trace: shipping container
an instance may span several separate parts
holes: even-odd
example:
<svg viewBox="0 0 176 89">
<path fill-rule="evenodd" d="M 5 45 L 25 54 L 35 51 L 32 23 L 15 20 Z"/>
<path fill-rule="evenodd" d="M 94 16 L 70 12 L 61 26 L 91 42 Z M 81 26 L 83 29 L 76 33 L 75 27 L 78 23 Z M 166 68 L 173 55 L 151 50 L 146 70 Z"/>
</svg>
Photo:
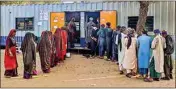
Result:
<svg viewBox="0 0 176 89">
<path fill-rule="evenodd" d="M 77 22 L 76 20 L 78 34 L 78 38 L 77 36 L 78 42 L 76 42 L 82 45 L 80 46 L 85 46 L 85 35 L 86 23 L 88 22 L 88 18 L 91 17 L 95 17 L 95 19 L 99 19 L 101 23 L 104 23 L 111 20 L 112 26 L 115 30 L 115 27 L 119 25 L 122 26 L 131 27 L 135 28 L 138 19 L 140 4 L 139 6 L 139 2 L 135 1 L 106 1 L 104 2 L 90 2 L 72 3 L 50 4 L 46 4 L 42 5 L 38 4 L 22 5 L 1 5 L 1 42 L 1 46 L 5 45 L 5 41 L 9 32 L 12 28 L 18 29 L 17 31 L 16 38 L 17 42 L 21 42 L 26 32 L 31 32 L 35 34 L 36 36 L 40 37 L 42 31 L 49 30 L 50 30 L 54 33 L 55 29 L 62 26 L 66 25 L 69 21 L 72 15 L 76 16 Z M 153 29 L 167 30 L 171 36 L 175 39 L 175 2 L 173 1 L 165 1 L 161 2 L 157 1 L 159 2 L 150 2 L 147 20 L 146 27 L 146 29 L 150 31 L 149 35 L 150 34 L 152 34 Z"/>
</svg>

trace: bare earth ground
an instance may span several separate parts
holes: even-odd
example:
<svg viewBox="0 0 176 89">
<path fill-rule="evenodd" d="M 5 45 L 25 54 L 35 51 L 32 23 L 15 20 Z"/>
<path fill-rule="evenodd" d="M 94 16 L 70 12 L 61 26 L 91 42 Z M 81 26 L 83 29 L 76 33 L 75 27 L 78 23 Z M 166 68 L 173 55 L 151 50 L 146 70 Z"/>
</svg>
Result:
<svg viewBox="0 0 176 89">
<path fill-rule="evenodd" d="M 8 79 L 3 77 L 4 71 L 4 65 L 3 67 L 4 61 L 3 63 L 4 57 L 4 52 L 2 49 L 1 54 L 1 87 L 175 87 L 175 71 L 174 74 L 174 79 L 169 81 L 163 81 L 149 83 L 145 82 L 141 79 L 131 78 L 133 79 L 126 78 L 125 75 L 120 75 L 118 71 L 118 66 L 114 63 L 100 59 L 87 59 L 83 57 L 80 55 L 72 55 L 72 57 L 67 59 L 64 64 L 61 64 L 51 70 L 51 73 L 47 74 L 43 74 L 41 71 L 40 66 L 40 60 L 38 54 L 37 55 L 37 69 L 39 72 L 38 76 L 34 77 L 33 79 L 27 80 L 23 79 L 23 67 L 22 54 L 18 55 L 18 60 L 19 68 L 18 66 L 19 77 L 14 78 L 10 78 Z"/>
</svg>

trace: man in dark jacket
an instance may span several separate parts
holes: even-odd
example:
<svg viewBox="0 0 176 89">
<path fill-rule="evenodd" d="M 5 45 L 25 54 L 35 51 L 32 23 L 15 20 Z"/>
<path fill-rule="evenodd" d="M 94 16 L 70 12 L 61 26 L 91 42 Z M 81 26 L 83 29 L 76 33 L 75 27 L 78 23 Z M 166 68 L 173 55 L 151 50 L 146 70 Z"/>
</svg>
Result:
<svg viewBox="0 0 176 89">
<path fill-rule="evenodd" d="M 97 49 L 98 35 L 97 37 L 98 28 L 95 26 L 93 26 L 93 29 L 91 35 L 91 56 L 94 57 Z"/>
<path fill-rule="evenodd" d="M 113 31 L 112 40 L 112 61 L 118 61 L 118 49 L 116 48 L 118 48 L 116 44 L 116 36 L 120 34 L 120 28 L 122 27 L 118 26 L 117 25 L 117 29 Z"/>
<path fill-rule="evenodd" d="M 164 71 L 165 77 L 161 78 L 164 80 L 168 80 L 173 79 L 172 73 L 173 67 L 172 62 L 171 55 L 174 51 L 174 45 L 173 40 L 170 35 L 169 36 L 165 30 L 162 31 L 162 36 L 165 38 L 166 42 L 166 48 L 164 50 Z"/>
</svg>

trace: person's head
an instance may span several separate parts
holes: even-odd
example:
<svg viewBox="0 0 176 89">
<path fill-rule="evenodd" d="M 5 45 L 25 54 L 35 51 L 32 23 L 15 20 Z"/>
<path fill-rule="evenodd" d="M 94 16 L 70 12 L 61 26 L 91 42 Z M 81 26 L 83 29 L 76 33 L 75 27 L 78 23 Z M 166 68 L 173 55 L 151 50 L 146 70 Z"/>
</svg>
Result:
<svg viewBox="0 0 176 89">
<path fill-rule="evenodd" d="M 89 21 L 92 22 L 93 20 L 92 16 L 91 18 L 90 16 Z"/>
<path fill-rule="evenodd" d="M 107 22 L 106 25 L 109 29 L 111 25 L 111 23 L 109 22 Z"/>
<path fill-rule="evenodd" d="M 16 33 L 16 30 L 15 29 L 11 29 L 11 30 L 8 36 L 11 37 L 15 37 Z"/>
<path fill-rule="evenodd" d="M 162 36 L 165 37 L 167 36 L 167 31 L 165 30 L 162 31 Z"/>
<path fill-rule="evenodd" d="M 101 24 L 101 28 L 105 28 L 105 25 L 103 24 Z"/>
<path fill-rule="evenodd" d="M 121 27 L 122 26 L 117 26 L 117 29 L 116 30 L 120 31 Z"/>
<path fill-rule="evenodd" d="M 148 33 L 145 29 L 144 31 L 143 29 L 142 34 L 147 35 L 148 35 Z"/>
<path fill-rule="evenodd" d="M 128 36 L 129 34 L 132 38 L 134 36 L 135 32 L 135 30 L 131 28 L 127 28 L 128 30 Z"/>
<path fill-rule="evenodd" d="M 127 34 L 127 29 L 126 28 L 122 28 L 120 29 L 121 33 Z"/>
<path fill-rule="evenodd" d="M 154 32 L 155 36 L 160 34 L 160 30 L 159 29 L 155 29 Z"/>
<path fill-rule="evenodd" d="M 25 34 L 24 41 L 27 45 L 28 42 L 35 41 L 34 36 L 36 35 L 32 34 L 34 33 L 28 32 Z"/>
<path fill-rule="evenodd" d="M 70 20 L 74 22 L 75 20 L 75 18 L 73 18 Z"/>
</svg>

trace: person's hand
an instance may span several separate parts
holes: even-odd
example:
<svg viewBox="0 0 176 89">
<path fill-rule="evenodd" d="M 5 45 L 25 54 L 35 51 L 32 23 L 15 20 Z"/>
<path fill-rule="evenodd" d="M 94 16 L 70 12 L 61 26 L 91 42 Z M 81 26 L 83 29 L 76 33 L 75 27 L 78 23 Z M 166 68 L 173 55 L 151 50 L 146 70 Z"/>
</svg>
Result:
<svg viewBox="0 0 176 89">
<path fill-rule="evenodd" d="M 94 38 L 95 41 L 98 41 L 96 40 L 98 39 Z"/>
<path fill-rule="evenodd" d="M 11 51 L 9 53 L 12 58 L 13 56 L 13 55 Z"/>
</svg>

